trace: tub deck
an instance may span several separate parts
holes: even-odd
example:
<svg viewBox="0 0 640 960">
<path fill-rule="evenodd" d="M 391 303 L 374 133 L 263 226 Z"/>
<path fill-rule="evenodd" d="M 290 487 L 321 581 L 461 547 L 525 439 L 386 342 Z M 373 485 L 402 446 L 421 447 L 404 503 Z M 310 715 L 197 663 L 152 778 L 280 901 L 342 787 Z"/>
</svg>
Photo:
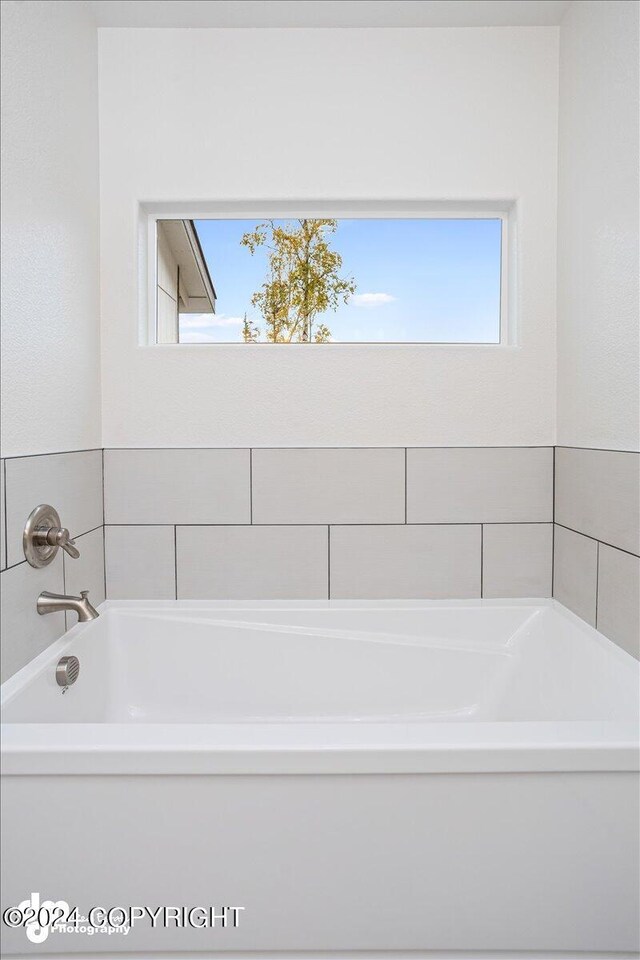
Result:
<svg viewBox="0 0 640 960">
<path fill-rule="evenodd" d="M 629 655 L 553 601 L 508 601 L 346 602 L 106 602 L 97 621 L 78 625 L 2 687 L 5 772 L 146 773 L 446 772 L 638 769 L 638 665 Z M 59 656 L 75 654 L 81 663 L 79 680 L 63 694 L 53 676 Z"/>
</svg>

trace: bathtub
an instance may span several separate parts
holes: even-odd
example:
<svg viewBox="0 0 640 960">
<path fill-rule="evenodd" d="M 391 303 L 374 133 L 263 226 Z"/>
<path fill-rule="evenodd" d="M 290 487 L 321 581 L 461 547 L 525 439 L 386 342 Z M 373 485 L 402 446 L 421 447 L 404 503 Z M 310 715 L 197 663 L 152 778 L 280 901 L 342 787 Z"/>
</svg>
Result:
<svg viewBox="0 0 640 960">
<path fill-rule="evenodd" d="M 638 665 L 630 656 L 552 600 L 405 602 L 105 602 L 96 621 L 78 625 L 2 686 L 3 746 L 3 910 L 25 902 L 61 901 L 78 909 L 78 924 L 53 929 L 3 925 L 5 955 L 155 957 L 482 957 L 633 956 L 638 949 Z M 57 660 L 71 653 L 80 659 L 80 678 L 64 692 L 54 680 Z"/>
</svg>

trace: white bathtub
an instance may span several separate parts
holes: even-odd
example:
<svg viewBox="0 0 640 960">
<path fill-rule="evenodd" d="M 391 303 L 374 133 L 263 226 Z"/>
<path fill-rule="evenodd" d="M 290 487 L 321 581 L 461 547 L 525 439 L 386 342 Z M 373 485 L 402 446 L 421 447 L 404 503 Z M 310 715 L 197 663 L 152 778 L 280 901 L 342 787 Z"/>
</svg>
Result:
<svg viewBox="0 0 640 960">
<path fill-rule="evenodd" d="M 3 686 L 4 910 L 32 893 L 77 905 L 85 917 L 92 906 L 243 906 L 238 928 L 152 927 L 147 917 L 114 935 L 52 932 L 44 944 L 31 944 L 22 928 L 4 930 L 6 955 L 241 956 L 484 956 L 630 955 L 638 949 L 638 663 L 553 601 L 315 602 L 107 602 L 96 622 L 78 625 Z M 80 659 L 80 679 L 63 694 L 53 676 L 59 656 L 72 653 Z"/>
</svg>

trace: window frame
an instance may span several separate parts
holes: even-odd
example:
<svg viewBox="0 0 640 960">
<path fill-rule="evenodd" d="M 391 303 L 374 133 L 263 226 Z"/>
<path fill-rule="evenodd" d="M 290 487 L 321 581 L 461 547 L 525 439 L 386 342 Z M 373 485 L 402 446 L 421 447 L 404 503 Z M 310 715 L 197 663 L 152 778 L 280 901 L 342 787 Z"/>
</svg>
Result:
<svg viewBox="0 0 640 960">
<path fill-rule="evenodd" d="M 324 201 L 251 201 L 233 202 L 225 201 L 195 204 L 181 203 L 140 203 L 138 223 L 139 274 L 139 346 L 161 348 L 242 348 L 249 350 L 262 347 L 295 349 L 306 348 L 328 349 L 370 347 L 378 348 L 393 347 L 501 349 L 517 344 L 516 308 L 517 298 L 516 278 L 517 256 L 517 202 L 512 200 L 451 203 L 408 201 L 399 202 L 377 201 L 330 202 Z M 297 343 L 243 342 L 163 343 L 157 341 L 157 222 L 168 219 L 289 219 L 333 217 L 340 219 L 498 219 L 501 223 L 500 305 L 500 338 L 498 342 L 446 341 L 350 341 L 322 343 Z"/>
</svg>

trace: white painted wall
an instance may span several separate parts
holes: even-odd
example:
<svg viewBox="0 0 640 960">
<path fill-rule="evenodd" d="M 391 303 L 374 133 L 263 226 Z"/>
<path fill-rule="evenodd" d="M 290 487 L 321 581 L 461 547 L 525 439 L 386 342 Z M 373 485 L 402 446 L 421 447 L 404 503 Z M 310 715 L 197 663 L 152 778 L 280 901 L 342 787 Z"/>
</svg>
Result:
<svg viewBox="0 0 640 960">
<path fill-rule="evenodd" d="M 101 441 L 99 335 L 97 35 L 85 2 L 9 2 L 2 2 L 2 389 L 2 428 L 3 456 L 97 447 Z"/>
<path fill-rule="evenodd" d="M 554 235 L 557 30 L 495 28 L 333 31 L 101 30 L 103 255 L 104 441 L 107 445 L 328 444 L 473 444 L 548 443 L 554 440 Z M 222 346 L 139 347 L 136 206 L 139 200 L 226 201 L 251 198 L 518 200 L 519 284 L 517 347 L 356 346 L 313 348 Z M 96 32 L 84 2 L 5 2 L 3 7 L 3 454 L 10 455 L 95 446 L 101 443 L 98 353 Z M 638 449 L 637 113 L 638 5 L 632 0 L 575 0 L 561 28 L 559 249 L 558 438 L 560 443 Z M 286 70 L 304 78 L 280 113 L 296 135 L 272 136 L 273 89 L 282 84 Z M 37 379 L 25 376 L 27 361 L 37 368 Z M 328 133 L 318 142 L 318 125 Z"/>
<path fill-rule="evenodd" d="M 558 360 L 558 440 L 560 444 L 639 450 L 640 423 L 638 249 L 638 61 L 638 3 L 633 0 L 576 0 L 567 12 L 561 30 L 559 148 Z"/>
<path fill-rule="evenodd" d="M 104 442 L 106 446 L 549 444 L 555 439 L 555 278 L 557 115 L 557 28 L 492 29 L 248 30 L 105 29 L 100 31 L 101 236 Z M 329 200 L 517 200 L 519 225 L 519 289 L 517 345 L 509 347 L 365 346 L 192 345 L 143 347 L 138 345 L 137 203 L 143 201 L 277 200 L 281 198 Z"/>
</svg>

